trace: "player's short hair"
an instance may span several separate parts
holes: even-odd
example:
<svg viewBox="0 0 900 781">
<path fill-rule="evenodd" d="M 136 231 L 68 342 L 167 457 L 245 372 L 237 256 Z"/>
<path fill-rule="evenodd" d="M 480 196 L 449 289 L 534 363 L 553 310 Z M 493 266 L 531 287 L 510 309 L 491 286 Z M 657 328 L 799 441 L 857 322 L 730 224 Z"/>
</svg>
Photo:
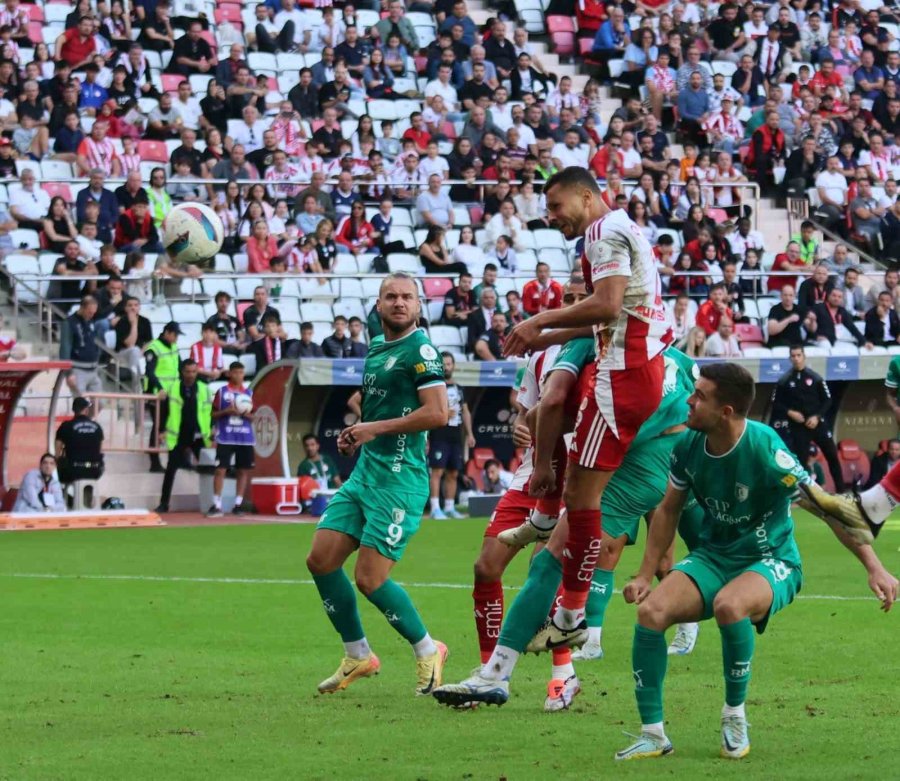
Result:
<svg viewBox="0 0 900 781">
<path fill-rule="evenodd" d="M 236 370 L 244 370 L 245 368 L 244 364 L 239 361 L 234 361 L 229 364 L 229 371 Z"/>
<path fill-rule="evenodd" d="M 674 246 L 674 237 L 669 234 L 663 234 L 658 237 L 657 244 L 663 246 Z"/>
<path fill-rule="evenodd" d="M 705 365 L 700 368 L 700 376 L 715 384 L 716 388 L 715 395 L 721 405 L 731 406 L 738 417 L 747 417 L 755 397 L 755 382 L 753 376 L 743 367 L 735 363 L 720 362 Z"/>
<path fill-rule="evenodd" d="M 230 294 L 225 291 L 220 291 L 216 293 L 214 298 L 215 302 L 217 302 L 224 299 L 224 300 L 231 301 L 232 296 L 231 298 Z"/>
<path fill-rule="evenodd" d="M 442 351 L 441 354 L 442 359 L 448 359 L 448 357 L 455 366 L 455 359 L 452 353 L 448 351 Z"/>
<path fill-rule="evenodd" d="M 406 272 L 399 271 L 389 273 L 383 280 L 379 289 L 379 298 L 386 284 L 392 281 L 403 280 L 411 282 L 415 290 L 417 300 L 419 295 L 418 286 L 414 277 Z"/>
<path fill-rule="evenodd" d="M 557 172 L 550 177 L 544 185 L 544 191 L 545 193 L 554 187 L 570 188 L 583 187 L 588 189 L 598 197 L 601 193 L 599 186 L 593 174 L 586 169 L 575 166 L 570 166 Z"/>
<path fill-rule="evenodd" d="M 302 438 L 302 443 L 304 444 L 311 439 L 313 439 L 318 440 L 317 436 L 313 433 L 309 432 L 311 433 L 306 433 Z"/>
<path fill-rule="evenodd" d="M 182 370 L 188 367 L 197 365 L 197 361 L 190 357 L 182 360 L 180 366 Z"/>
</svg>

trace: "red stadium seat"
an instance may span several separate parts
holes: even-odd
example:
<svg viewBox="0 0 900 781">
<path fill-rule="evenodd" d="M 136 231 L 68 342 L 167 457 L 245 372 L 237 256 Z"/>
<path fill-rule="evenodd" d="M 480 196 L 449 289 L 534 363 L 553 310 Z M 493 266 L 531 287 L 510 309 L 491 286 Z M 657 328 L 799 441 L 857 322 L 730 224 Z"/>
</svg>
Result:
<svg viewBox="0 0 900 781">
<path fill-rule="evenodd" d="M 814 445 L 812 446 L 816 448 L 816 454 L 815 459 L 820 465 L 825 476 L 825 481 L 822 487 L 827 491 L 833 493 L 835 490 L 835 486 L 826 460 L 823 453 Z"/>
<path fill-rule="evenodd" d="M 478 468 L 479 469 L 483 469 L 487 461 L 496 458 L 495 454 L 492 448 L 476 447 L 472 453 L 472 459 Z"/>
<path fill-rule="evenodd" d="M 546 18 L 548 33 L 558 33 L 556 32 L 575 33 L 576 31 L 575 23 L 573 17 L 558 15 L 551 15 Z"/>
<path fill-rule="evenodd" d="M 428 58 L 424 56 L 420 55 L 414 55 L 414 61 L 415 65 L 417 74 L 421 75 L 425 74 L 427 67 L 428 62 Z"/>
<path fill-rule="evenodd" d="M 215 20 L 218 25 L 224 21 L 232 23 L 233 25 L 240 24 L 242 25 L 241 4 L 223 3 L 217 6 L 215 10 Z"/>
<path fill-rule="evenodd" d="M 481 225 L 483 221 L 484 211 L 483 206 L 479 205 L 472 205 L 468 207 L 470 218 L 473 225 Z"/>
<path fill-rule="evenodd" d="M 29 20 L 32 22 L 44 22 L 45 18 L 42 6 L 31 4 L 27 4 L 22 7 L 27 8 L 29 15 Z"/>
<path fill-rule="evenodd" d="M 65 200 L 67 204 L 72 204 L 75 200 L 72 194 L 70 186 L 66 183 L 50 182 L 46 182 L 41 185 L 43 190 L 52 198 L 56 196 L 60 196 Z"/>
<path fill-rule="evenodd" d="M 239 321 L 243 324 L 243 316 L 245 311 L 252 305 L 252 301 L 242 301 L 236 302 L 236 314 Z"/>
<path fill-rule="evenodd" d="M 163 90 L 167 92 L 176 93 L 178 89 L 178 85 L 187 79 L 184 76 L 179 74 L 161 74 L 161 81 Z"/>
<path fill-rule="evenodd" d="M 166 145 L 163 141 L 139 140 L 137 151 L 143 161 L 168 163 L 169 159 L 169 154 Z M 184 77 L 176 76 L 176 78 L 180 80 Z"/>
<path fill-rule="evenodd" d="M 875 454 L 876 456 L 884 454 L 887 451 L 890 440 L 888 439 L 884 439 L 879 441 L 877 450 Z"/>
<path fill-rule="evenodd" d="M 4 491 L 2 496 L 2 500 L 0 500 L 0 512 L 11 512 L 15 504 L 18 493 L 18 488 L 10 488 L 5 490 L 0 487 L 0 491 Z"/>
<path fill-rule="evenodd" d="M 215 36 L 212 32 L 208 30 L 201 31 L 200 37 L 207 41 L 211 48 L 213 53 L 216 53 L 218 50 L 218 44 L 216 40 Z"/>
<path fill-rule="evenodd" d="M 593 42 L 593 38 L 578 38 L 578 49 L 580 56 L 587 57 L 592 54 Z"/>
<path fill-rule="evenodd" d="M 758 325 L 747 323 L 737 323 L 735 326 L 735 334 L 743 346 L 763 346 L 765 339 L 762 330 Z"/>
<path fill-rule="evenodd" d="M 436 277 L 425 275 L 422 279 L 425 295 L 427 299 L 441 299 L 452 289 L 453 285 L 452 280 L 444 277 Z"/>
<path fill-rule="evenodd" d="M 43 42 L 43 31 L 44 23 L 39 21 L 30 21 L 28 25 L 28 36 L 31 41 L 36 44 Z"/>
<path fill-rule="evenodd" d="M 553 49 L 556 54 L 560 56 L 573 56 L 575 53 L 575 34 L 568 32 L 563 31 L 551 33 L 551 38 L 553 45 Z"/>
<path fill-rule="evenodd" d="M 868 480 L 870 472 L 870 464 L 868 455 L 863 451 L 855 440 L 846 439 L 840 441 L 838 445 L 838 455 L 842 468 L 843 479 L 848 486 L 856 484 L 864 485 Z"/>
<path fill-rule="evenodd" d="M 451 121 L 447 121 L 442 123 L 440 127 L 440 133 L 444 135 L 447 139 L 452 141 L 457 139 L 457 133 L 455 125 Z"/>
</svg>

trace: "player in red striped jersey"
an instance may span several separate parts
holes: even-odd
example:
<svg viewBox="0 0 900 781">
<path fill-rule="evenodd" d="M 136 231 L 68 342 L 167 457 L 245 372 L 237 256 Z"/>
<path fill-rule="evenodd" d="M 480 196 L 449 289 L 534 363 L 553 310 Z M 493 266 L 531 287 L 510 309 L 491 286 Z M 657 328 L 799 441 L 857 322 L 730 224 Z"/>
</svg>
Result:
<svg viewBox="0 0 900 781">
<path fill-rule="evenodd" d="M 539 499 L 529 495 L 529 484 L 533 470 L 533 452 L 529 444 L 516 471 L 512 484 L 498 504 L 485 531 L 482 548 L 474 567 L 474 582 L 473 596 L 476 626 L 482 663 L 488 662 L 496 644 L 503 616 L 504 604 L 502 577 L 508 565 L 521 549 L 502 544 L 497 538 L 503 531 L 517 528 L 530 519 L 537 524 L 538 534 L 537 539 L 547 539 L 554 528 L 559 510 L 562 487 L 561 479 L 550 496 Z M 528 433 L 524 420 L 524 414 L 537 406 L 542 392 L 544 379 L 554 364 L 560 345 L 552 345 L 546 349 L 532 354 L 518 392 L 521 419 L 516 428 L 522 427 Z M 588 296 L 583 282 L 573 281 L 566 285 L 563 298 L 563 306 L 573 305 Z M 567 652 L 563 652 L 553 662 L 559 666 L 566 666 L 564 679 L 575 675 Z M 540 528 L 546 529 L 546 534 L 540 535 Z M 561 455 L 565 452 L 560 439 Z"/>
<path fill-rule="evenodd" d="M 623 210 L 611 211 L 602 199 L 600 189 L 589 171 L 571 166 L 550 177 L 544 188 L 550 222 L 570 240 L 583 235 L 585 240 L 581 262 L 589 297 L 570 308 L 547 311 L 517 325 L 504 345 L 506 355 L 522 354 L 535 344 L 544 328 L 570 329 L 569 338 L 588 335 L 592 329 L 598 341 L 596 372 L 593 391 L 587 390 L 581 399 L 565 482 L 564 500 L 570 524 L 563 559 L 563 594 L 554 617 L 535 639 L 546 648 L 581 645 L 586 638 L 585 606 L 599 550 L 601 526 L 600 500 L 605 486 L 622 461 L 641 424 L 655 411 L 661 401 L 664 373 L 662 352 L 672 340 L 672 331 L 662 302 L 661 285 L 650 244 Z M 534 496 L 553 489 L 555 476 L 545 473 L 533 477 L 530 488 Z"/>
</svg>

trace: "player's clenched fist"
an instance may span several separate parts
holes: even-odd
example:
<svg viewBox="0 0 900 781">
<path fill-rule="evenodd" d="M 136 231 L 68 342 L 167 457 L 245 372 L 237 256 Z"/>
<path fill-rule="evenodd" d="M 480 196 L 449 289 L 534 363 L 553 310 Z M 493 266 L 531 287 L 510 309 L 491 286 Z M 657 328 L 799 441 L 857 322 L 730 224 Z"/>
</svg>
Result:
<svg viewBox="0 0 900 781">
<path fill-rule="evenodd" d="M 516 447 L 529 447 L 532 443 L 532 437 L 531 432 L 527 425 L 516 423 L 513 433 L 513 442 Z"/>
<path fill-rule="evenodd" d="M 503 353 L 505 357 L 523 355 L 532 349 L 534 342 L 540 334 L 541 328 L 531 320 L 525 320 L 514 327 L 507 337 L 503 347 Z"/>
<path fill-rule="evenodd" d="M 631 580 L 624 588 L 623 593 L 626 602 L 630 604 L 641 604 L 649 594 L 651 590 L 649 580 L 640 576 Z"/>
</svg>

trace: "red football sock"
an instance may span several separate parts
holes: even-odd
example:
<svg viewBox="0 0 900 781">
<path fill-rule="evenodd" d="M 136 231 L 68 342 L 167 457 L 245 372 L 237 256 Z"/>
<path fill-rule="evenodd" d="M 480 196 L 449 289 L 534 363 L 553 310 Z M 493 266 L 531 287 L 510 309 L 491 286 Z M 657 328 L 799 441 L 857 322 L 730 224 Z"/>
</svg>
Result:
<svg viewBox="0 0 900 781">
<path fill-rule="evenodd" d="M 557 648 L 552 650 L 552 664 L 555 666 L 560 666 L 570 664 L 572 660 L 571 653 L 571 649 L 567 648 Z"/>
<path fill-rule="evenodd" d="M 498 639 L 502 622 L 504 605 L 503 587 L 501 580 L 491 582 L 476 582 L 473 591 L 474 613 L 482 664 L 486 663 L 490 658 Z"/>
<path fill-rule="evenodd" d="M 598 510 L 568 510 L 569 533 L 563 558 L 563 579 L 564 593 L 561 600 L 561 607 L 570 610 L 579 610 L 584 608 L 588 597 L 593 574 L 600 549 L 601 539 L 601 513 L 599 509 Z"/>
<path fill-rule="evenodd" d="M 882 480 L 880 484 L 891 497 L 900 503 L 900 463 L 894 466 Z"/>
</svg>

